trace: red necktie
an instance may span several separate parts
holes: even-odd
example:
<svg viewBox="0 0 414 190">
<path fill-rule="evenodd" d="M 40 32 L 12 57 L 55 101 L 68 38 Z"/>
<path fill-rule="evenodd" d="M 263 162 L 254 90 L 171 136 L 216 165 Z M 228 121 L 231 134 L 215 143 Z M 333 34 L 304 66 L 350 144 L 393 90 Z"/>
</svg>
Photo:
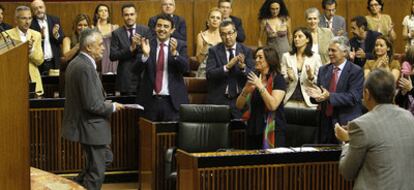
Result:
<svg viewBox="0 0 414 190">
<path fill-rule="evenodd" d="M 160 43 L 158 56 L 156 68 L 156 72 L 155 87 L 155 91 L 158 95 L 161 90 L 162 86 L 163 75 L 164 67 L 164 51 L 163 46 L 164 48 L 164 43 Z"/>
<path fill-rule="evenodd" d="M 335 66 L 334 66 L 331 79 L 330 82 L 329 91 L 330 93 L 335 92 L 336 92 L 336 87 L 338 78 L 339 68 Z M 332 105 L 328 103 L 326 111 L 326 116 L 332 116 L 333 111 L 333 107 Z"/>
</svg>

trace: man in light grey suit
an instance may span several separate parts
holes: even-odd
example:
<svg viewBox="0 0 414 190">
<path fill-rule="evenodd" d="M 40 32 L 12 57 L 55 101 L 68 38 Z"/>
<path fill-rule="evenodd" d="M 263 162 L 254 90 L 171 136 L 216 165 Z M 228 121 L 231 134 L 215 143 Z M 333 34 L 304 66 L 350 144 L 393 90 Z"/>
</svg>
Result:
<svg viewBox="0 0 414 190">
<path fill-rule="evenodd" d="M 328 28 L 332 31 L 335 36 L 343 36 L 347 37 L 346 27 L 346 23 L 344 17 L 337 15 L 335 15 L 337 4 L 336 0 L 322 0 L 322 6 L 324 10 L 324 14 L 321 15 L 320 18 L 319 26 L 324 28 Z"/>
<path fill-rule="evenodd" d="M 65 86 L 66 98 L 64 110 L 62 129 L 62 135 L 65 139 L 76 142 L 80 142 L 82 148 L 86 155 L 86 167 L 79 175 L 77 181 L 89 190 L 99 190 L 104 180 L 104 174 L 107 163 L 112 161 L 112 154 L 108 147 L 111 142 L 111 132 L 109 119 L 112 113 L 124 108 L 122 104 L 106 102 L 103 88 L 96 69 L 96 62 L 102 58 L 104 48 L 102 36 L 99 31 L 91 29 L 85 29 L 80 36 L 80 53 L 69 64 L 67 68 L 65 78 L 66 82 Z"/>
<path fill-rule="evenodd" d="M 339 164 L 340 173 L 347 179 L 355 179 L 354 190 L 360 189 L 391 190 L 407 190 L 414 189 L 414 118 L 411 113 L 393 104 L 395 89 L 395 81 L 392 74 L 384 70 L 374 70 L 368 77 L 365 83 L 363 98 L 365 105 L 369 112 L 349 123 L 347 127 L 335 126 L 335 133 L 338 139 L 345 142 L 350 141 L 343 146 L 343 148 Z"/>
</svg>

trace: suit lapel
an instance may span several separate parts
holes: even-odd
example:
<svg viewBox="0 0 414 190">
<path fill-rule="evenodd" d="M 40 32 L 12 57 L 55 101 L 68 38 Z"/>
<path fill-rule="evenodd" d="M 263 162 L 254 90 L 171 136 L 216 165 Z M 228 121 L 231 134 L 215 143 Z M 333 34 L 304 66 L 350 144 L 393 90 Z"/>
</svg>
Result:
<svg viewBox="0 0 414 190">
<path fill-rule="evenodd" d="M 227 58 L 226 51 L 227 51 L 223 43 L 222 42 L 219 46 L 218 50 L 219 48 L 219 51 L 217 53 L 219 57 L 220 60 L 223 60 L 222 65 L 223 66 L 228 63 Z"/>
<path fill-rule="evenodd" d="M 131 45 L 131 41 L 130 43 L 128 36 L 129 35 L 126 27 L 123 27 L 123 30 L 120 31 L 120 40 L 124 43 L 126 47 L 129 47 Z"/>
<path fill-rule="evenodd" d="M 328 90 L 329 90 L 330 80 L 331 82 L 333 68 L 333 64 L 331 62 L 327 67 L 327 71 L 326 71 L 324 76 L 324 80 L 322 80 L 323 85 L 321 86 L 323 86 Z"/>
<path fill-rule="evenodd" d="M 149 59 L 151 59 L 149 63 L 150 63 L 149 68 L 149 75 L 152 82 L 156 81 L 155 80 L 156 73 L 157 55 L 157 41 L 158 40 L 154 39 L 150 41 L 150 46 L 151 52 L 150 50 L 150 55 Z"/>
<path fill-rule="evenodd" d="M 40 32 L 41 31 L 40 26 L 37 19 L 35 18 L 33 18 L 32 23 L 32 28 L 35 30 Z"/>
<path fill-rule="evenodd" d="M 345 82 L 347 82 L 348 81 L 349 73 L 351 65 L 350 65 L 351 63 L 347 61 L 346 62 L 342 72 L 341 73 L 340 77 L 339 77 L 336 90 L 338 91 L 342 91 L 344 90 L 344 86 Z"/>
</svg>

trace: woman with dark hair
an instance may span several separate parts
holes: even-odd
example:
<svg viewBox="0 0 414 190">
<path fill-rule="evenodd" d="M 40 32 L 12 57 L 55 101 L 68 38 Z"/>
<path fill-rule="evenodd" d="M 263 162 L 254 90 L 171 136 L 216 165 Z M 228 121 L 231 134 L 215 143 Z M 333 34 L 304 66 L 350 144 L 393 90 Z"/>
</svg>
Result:
<svg viewBox="0 0 414 190">
<path fill-rule="evenodd" d="M 395 98 L 395 101 L 397 105 L 408 110 L 414 115 L 414 89 L 413 91 L 414 82 L 413 84 L 414 78 L 414 46 L 409 46 L 406 52 L 405 57 L 405 61 L 403 62 L 401 71 L 402 75 L 398 81 L 397 85 L 398 85 L 399 90 Z"/>
<path fill-rule="evenodd" d="M 206 26 L 206 30 L 205 31 L 201 31 L 197 36 L 196 47 L 196 56 L 197 60 L 200 64 L 197 71 L 197 77 L 201 77 L 205 78 L 206 76 L 206 63 L 208 56 L 208 51 L 210 47 L 214 46 L 219 43 L 222 42 L 219 31 L 219 27 L 223 19 L 222 14 L 222 13 L 219 8 L 215 7 L 209 10 Z"/>
<path fill-rule="evenodd" d="M 321 59 L 319 55 L 312 52 L 312 36 L 310 31 L 307 28 L 301 27 L 294 30 L 293 35 L 292 50 L 289 52 L 284 54 L 282 59 L 281 66 L 281 72 L 285 79 L 288 86 L 287 87 L 286 98 L 285 96 L 284 102 L 286 107 L 294 107 L 309 108 L 316 109 L 317 105 L 311 103 L 310 98 L 306 91 L 305 92 L 306 87 L 311 87 L 315 82 L 316 84 L 319 68 L 322 64 Z"/>
<path fill-rule="evenodd" d="M 371 71 L 378 68 L 387 70 L 393 74 L 394 78 L 396 81 L 399 79 L 401 66 L 398 60 L 393 59 L 393 49 L 392 42 L 386 36 L 382 35 L 376 39 L 374 50 L 374 60 L 369 60 L 365 63 L 364 68 L 364 75 L 366 79 L 367 77 Z"/>
<path fill-rule="evenodd" d="M 414 0 L 412 0 L 411 3 L 410 10 L 410 14 L 405 16 L 402 23 L 403 27 L 402 32 L 403 39 L 407 41 L 406 45 L 406 49 L 407 51 L 408 47 L 414 45 Z"/>
<path fill-rule="evenodd" d="M 92 23 L 91 22 L 89 17 L 85 14 L 78 14 L 73 21 L 72 30 L 73 31 L 71 37 L 66 36 L 63 40 L 62 45 L 62 54 L 60 67 L 59 86 L 59 95 L 60 97 L 64 97 L 64 90 L 65 80 L 64 82 L 65 76 L 65 71 L 70 61 L 78 54 L 79 50 L 79 40 L 81 31 L 82 31 L 87 28 L 90 28 Z"/>
<path fill-rule="evenodd" d="M 105 48 L 101 62 L 101 73 L 105 73 L 112 74 L 116 73 L 117 69 L 117 66 L 118 62 L 116 61 L 114 62 L 110 61 L 109 56 L 110 52 L 111 34 L 112 32 L 120 26 L 111 24 L 110 10 L 108 5 L 104 4 L 100 4 L 95 8 L 93 20 L 94 25 L 102 34 L 104 38 L 104 44 Z"/>
<path fill-rule="evenodd" d="M 368 0 L 367 3 L 367 8 L 370 14 L 366 16 L 365 16 L 367 20 L 368 24 L 368 28 L 371 30 L 379 32 L 388 37 L 392 40 L 396 40 L 396 34 L 394 30 L 394 25 L 390 16 L 386 14 L 382 14 L 383 8 L 384 8 L 384 4 L 382 0 Z"/>
<path fill-rule="evenodd" d="M 285 138 L 286 122 L 284 114 L 284 107 L 282 102 L 285 95 L 286 85 L 285 81 L 281 73 L 281 68 L 278 55 L 275 49 L 269 46 L 265 46 L 265 47 L 257 49 L 255 55 L 256 59 L 256 63 L 255 67 L 258 74 L 252 72 L 248 74 L 248 80 L 243 89 L 236 102 L 236 107 L 241 110 L 247 106 L 248 110 L 243 117 L 247 120 L 248 126 L 246 132 L 246 147 L 249 149 L 255 149 L 281 147 L 285 146 Z"/>
<path fill-rule="evenodd" d="M 291 31 L 291 20 L 289 16 L 287 8 L 283 0 L 266 0 L 260 9 L 258 19 L 260 23 L 260 27 L 258 45 L 260 47 L 264 46 L 263 42 L 265 38 L 266 45 L 274 46 L 280 57 L 286 52 L 288 52 L 290 47 L 289 42 L 292 38 Z"/>
</svg>

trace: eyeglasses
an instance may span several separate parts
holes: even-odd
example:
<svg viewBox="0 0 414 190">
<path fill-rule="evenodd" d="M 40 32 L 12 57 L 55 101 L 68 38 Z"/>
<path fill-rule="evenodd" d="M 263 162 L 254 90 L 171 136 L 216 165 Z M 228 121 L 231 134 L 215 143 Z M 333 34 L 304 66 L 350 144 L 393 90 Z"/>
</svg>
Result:
<svg viewBox="0 0 414 190">
<path fill-rule="evenodd" d="M 232 37 L 235 33 L 237 31 L 229 31 L 231 32 L 224 33 L 220 33 L 220 36 L 224 38 L 227 37 Z"/>
</svg>

